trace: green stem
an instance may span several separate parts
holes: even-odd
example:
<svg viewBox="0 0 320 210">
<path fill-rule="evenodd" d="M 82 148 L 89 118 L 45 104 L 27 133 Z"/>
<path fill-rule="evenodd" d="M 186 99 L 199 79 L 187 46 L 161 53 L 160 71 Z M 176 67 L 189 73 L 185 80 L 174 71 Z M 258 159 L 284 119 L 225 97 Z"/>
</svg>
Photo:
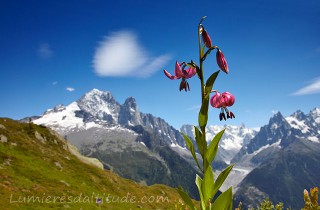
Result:
<svg viewBox="0 0 320 210">
<path fill-rule="evenodd" d="M 208 54 L 210 54 L 211 51 L 219 47 L 217 46 L 213 46 L 209 49 L 208 49 L 201 59 L 203 62 L 205 60 Z"/>
<path fill-rule="evenodd" d="M 204 98 L 204 78 L 203 67 L 203 63 L 201 57 L 201 45 L 200 30 L 202 26 L 200 23 L 198 26 L 198 38 L 199 54 L 200 72 L 201 94 L 201 104 Z"/>
<path fill-rule="evenodd" d="M 198 26 L 198 37 L 199 55 L 200 70 L 200 74 L 201 96 L 201 104 L 203 104 L 205 95 L 205 91 L 204 76 L 203 65 L 203 61 L 201 57 L 201 43 L 200 30 L 202 26 L 201 23 L 204 18 L 202 18 Z M 200 128 L 203 135 L 203 139 L 206 144 L 205 126 L 201 127 Z M 203 166 L 205 166 L 205 161 L 203 161 Z M 204 167 L 203 168 L 204 170 Z"/>
</svg>

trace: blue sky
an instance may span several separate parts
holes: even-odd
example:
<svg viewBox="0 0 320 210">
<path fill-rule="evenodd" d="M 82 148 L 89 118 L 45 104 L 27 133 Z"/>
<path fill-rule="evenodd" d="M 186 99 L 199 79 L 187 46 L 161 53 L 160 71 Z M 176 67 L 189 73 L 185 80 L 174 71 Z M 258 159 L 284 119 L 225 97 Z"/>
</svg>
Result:
<svg viewBox="0 0 320 210">
<path fill-rule="evenodd" d="M 112 92 L 118 102 L 123 103 L 127 97 L 132 96 L 136 98 L 140 111 L 164 118 L 170 124 L 177 128 L 186 123 L 195 125 L 200 104 L 200 85 L 197 76 L 189 79 L 191 92 L 179 92 L 178 88 L 180 81 L 170 81 L 163 73 L 163 68 L 173 74 L 176 59 L 180 62 L 193 60 L 198 63 L 197 25 L 202 16 L 208 16 L 203 23 L 213 41 L 213 45 L 218 45 L 225 54 L 229 67 L 229 74 L 220 73 L 213 89 L 223 92 L 228 91 L 235 95 L 237 102 L 230 108 L 237 118 L 222 122 L 218 121 L 219 109 L 210 108 L 209 124 L 239 124 L 243 123 L 249 127 L 259 127 L 266 124 L 275 111 L 281 111 L 286 117 L 298 109 L 307 112 L 320 105 L 320 0 L 267 1 L 263 0 L 231 1 L 193 1 L 189 0 L 171 1 L 124 0 L 120 1 L 91 1 L 85 0 L 30 1 L 2 0 L 0 10 L 0 66 L 1 72 L 0 93 L 1 97 L 0 116 L 18 119 L 28 116 L 39 115 L 58 104 L 68 105 L 93 88 Z M 206 78 L 218 69 L 215 59 L 215 53 L 211 53 L 204 64 Z"/>
</svg>

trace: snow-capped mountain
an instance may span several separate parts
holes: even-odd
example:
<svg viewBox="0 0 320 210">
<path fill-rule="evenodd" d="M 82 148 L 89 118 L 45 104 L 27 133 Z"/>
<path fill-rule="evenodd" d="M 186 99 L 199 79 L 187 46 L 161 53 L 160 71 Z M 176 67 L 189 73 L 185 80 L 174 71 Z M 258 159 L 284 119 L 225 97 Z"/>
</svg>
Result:
<svg viewBox="0 0 320 210">
<path fill-rule="evenodd" d="M 289 117 L 285 117 L 279 112 L 277 113 L 270 119 L 268 124 L 260 128 L 259 133 L 246 145 L 242 147 L 238 154 L 234 157 L 232 161 L 239 164 L 243 166 L 251 166 L 255 167 L 270 157 L 282 148 L 287 146 L 294 141 L 300 139 L 312 141 L 320 144 L 320 109 L 315 107 L 309 114 L 305 114 L 299 110 L 294 113 Z"/>
<path fill-rule="evenodd" d="M 311 141 L 318 142 L 320 142 L 320 108 L 316 108 L 312 110 L 306 115 L 303 112 L 299 110 L 294 113 L 290 116 L 286 118 L 287 122 L 289 123 L 291 127 L 299 131 L 297 135 L 297 136 L 306 138 L 307 139 Z"/>
<path fill-rule="evenodd" d="M 139 111 L 136 101 L 133 97 L 128 97 L 123 104 L 118 103 L 114 98 L 110 92 L 94 89 L 83 95 L 79 100 L 73 102 L 66 106 L 59 105 L 52 109 L 47 110 L 42 116 L 36 117 L 32 117 L 33 123 L 45 125 L 55 130 L 76 146 L 83 155 L 98 158 L 103 164 L 105 169 L 112 170 L 122 176 L 148 185 L 157 183 L 161 183 L 176 187 L 179 185 L 183 186 L 190 194 L 196 197 L 197 188 L 193 184 L 193 180 L 197 172 L 192 164 L 187 161 L 188 157 L 180 155 L 180 152 L 186 150 L 184 141 L 180 132 L 175 129 L 162 119 Z M 184 173 L 184 177 L 176 176 L 180 173 Z"/>
<path fill-rule="evenodd" d="M 243 124 L 241 126 L 229 125 L 221 126 L 211 125 L 207 127 L 206 132 L 206 138 L 209 144 L 217 133 L 224 129 L 226 129 L 219 144 L 219 148 L 217 158 L 227 163 L 230 163 L 231 159 L 239 152 L 243 145 L 245 145 L 257 134 L 256 130 L 248 128 Z M 194 126 L 188 125 L 183 125 L 180 130 L 180 131 L 184 133 L 190 137 L 194 140 Z"/>
<path fill-rule="evenodd" d="M 42 124 L 52 128 L 62 135 L 68 135 L 71 133 L 83 131 L 91 128 L 112 129 L 110 130 L 119 129 L 127 129 L 131 131 L 130 127 L 140 125 L 149 130 L 157 133 L 163 138 L 162 142 L 171 145 L 179 145 L 183 147 L 185 146 L 184 140 L 179 132 L 162 119 L 149 114 L 145 114 L 140 112 L 136 103 L 136 100 L 132 97 L 127 98 L 123 105 L 119 104 L 114 98 L 110 92 L 93 89 L 78 100 L 66 106 L 59 105 L 52 109 L 47 110 L 42 116 L 32 121 L 37 124 Z"/>
<path fill-rule="evenodd" d="M 291 209 L 297 209 L 304 205 L 301 196 L 304 190 L 316 186 L 320 180 L 317 175 L 320 173 L 320 157 L 319 153 L 320 149 L 320 109 L 316 108 L 305 114 L 299 110 L 287 117 L 283 117 L 280 112 L 276 114 L 270 119 L 269 123 L 261 128 L 259 133 L 252 139 L 248 145 L 244 146 L 232 161 L 237 163 L 238 166 L 251 166 L 255 168 L 245 176 L 242 182 L 238 184 L 234 199 L 236 205 L 241 201 L 245 207 L 254 207 L 258 201 L 269 198 L 274 202 L 283 202 L 290 205 Z"/>
</svg>

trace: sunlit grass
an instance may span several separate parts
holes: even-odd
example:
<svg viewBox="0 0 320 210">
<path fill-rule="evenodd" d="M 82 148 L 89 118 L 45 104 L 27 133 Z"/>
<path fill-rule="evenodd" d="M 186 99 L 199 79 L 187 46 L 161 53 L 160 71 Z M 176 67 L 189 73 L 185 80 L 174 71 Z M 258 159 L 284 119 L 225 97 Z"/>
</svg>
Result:
<svg viewBox="0 0 320 210">
<path fill-rule="evenodd" d="M 8 119 L 0 119 L 0 124 L 6 127 L 0 130 L 0 135 L 6 136 L 7 142 L 0 142 L 0 202 L 1 208 L 6 210 L 17 209 L 101 209 L 172 209 L 180 198 L 175 189 L 162 185 L 142 186 L 130 180 L 124 179 L 113 173 L 84 163 L 79 160 L 68 151 L 64 149 L 66 142 L 62 139 L 52 135 L 48 129 L 40 126 L 26 123 L 21 123 Z M 34 134 L 36 131 L 45 139 L 44 143 L 36 138 Z M 96 197 L 100 197 L 104 202 L 100 207 L 96 203 Z"/>
</svg>

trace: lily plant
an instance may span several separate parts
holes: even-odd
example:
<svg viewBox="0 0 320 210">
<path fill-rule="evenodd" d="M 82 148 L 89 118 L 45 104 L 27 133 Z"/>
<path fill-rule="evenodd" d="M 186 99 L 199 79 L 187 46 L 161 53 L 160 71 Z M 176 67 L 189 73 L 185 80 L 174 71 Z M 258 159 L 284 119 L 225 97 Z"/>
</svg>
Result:
<svg viewBox="0 0 320 210">
<path fill-rule="evenodd" d="M 198 167 L 200 174 L 197 174 L 195 180 L 199 192 L 200 200 L 200 210 L 231 210 L 233 197 L 232 192 L 232 187 L 222 193 L 218 196 L 215 196 L 231 171 L 234 165 L 229 166 L 222 171 L 216 179 L 214 177 L 214 173 L 212 165 L 218 151 L 218 144 L 225 130 L 220 131 L 211 141 L 207 141 L 206 130 L 208 119 L 209 102 L 213 108 L 221 109 L 219 116 L 220 121 L 230 118 L 235 118 L 235 115 L 226 108 L 233 105 L 235 101 L 235 97 L 229 92 L 220 93 L 219 91 L 212 89 L 220 71 L 224 71 L 227 75 L 229 71 L 226 59 L 220 48 L 217 46 L 212 45 L 212 40 L 202 23 L 207 16 L 203 16 L 198 25 L 199 60 L 199 65 L 192 61 L 179 63 L 177 60 L 173 76 L 164 69 L 164 74 L 171 80 L 181 79 L 179 90 L 191 91 L 187 79 L 191 78 L 197 74 L 200 81 L 201 89 L 201 106 L 198 117 L 198 126 L 194 126 L 195 140 L 196 140 L 194 144 L 186 134 L 182 133 L 187 146 Z M 208 55 L 216 49 L 216 62 L 220 69 L 210 75 L 211 76 L 205 81 L 203 65 Z M 191 210 L 197 210 L 196 206 L 188 194 L 180 187 L 177 190 L 185 203 Z M 196 147 L 201 155 L 202 161 L 199 160 L 196 151 Z M 210 97 L 211 93 L 215 93 L 211 98 Z"/>
</svg>

